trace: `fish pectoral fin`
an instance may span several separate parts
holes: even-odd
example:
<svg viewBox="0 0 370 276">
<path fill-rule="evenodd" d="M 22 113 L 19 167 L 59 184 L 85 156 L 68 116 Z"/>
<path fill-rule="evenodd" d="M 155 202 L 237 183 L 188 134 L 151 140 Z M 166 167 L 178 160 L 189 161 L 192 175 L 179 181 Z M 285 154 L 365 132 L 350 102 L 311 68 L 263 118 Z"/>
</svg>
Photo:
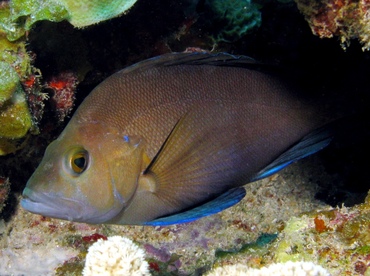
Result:
<svg viewBox="0 0 370 276">
<path fill-rule="evenodd" d="M 138 182 L 140 184 L 138 185 L 139 191 L 146 191 L 151 193 L 155 193 L 156 192 L 158 188 L 157 181 L 155 177 L 152 173 L 146 173 L 148 174 L 144 174 L 140 175 Z"/>
<path fill-rule="evenodd" d="M 243 199 L 246 193 L 245 189 L 242 186 L 237 188 L 233 188 L 214 199 L 199 206 L 184 212 L 160 218 L 144 223 L 144 225 L 157 226 L 163 226 L 180 223 L 185 223 L 193 221 L 203 217 L 211 215 L 217 213 L 230 207 L 236 204 Z"/>
<path fill-rule="evenodd" d="M 324 126 L 312 132 L 304 137 L 297 143 L 281 155 L 271 163 L 259 172 L 257 174 L 252 180 L 253 181 L 259 180 L 263 178 L 267 177 L 279 171 L 292 163 L 317 152 L 324 148 L 331 142 L 332 138 L 332 134 L 330 128 Z"/>
<path fill-rule="evenodd" d="M 196 105 L 183 116 L 174 127 L 150 164 L 144 172 L 142 176 L 149 175 L 155 179 L 155 195 L 167 208 L 167 212 L 157 215 L 162 218 L 168 214 L 178 213 L 182 210 L 187 210 L 213 199 L 231 189 L 245 184 L 248 179 L 244 172 L 242 157 L 239 153 L 243 147 L 244 131 L 238 131 L 240 125 L 244 123 L 239 117 L 238 112 L 231 112 L 236 103 L 226 103 L 209 102 Z M 151 187 L 146 185 L 142 187 Z"/>
</svg>

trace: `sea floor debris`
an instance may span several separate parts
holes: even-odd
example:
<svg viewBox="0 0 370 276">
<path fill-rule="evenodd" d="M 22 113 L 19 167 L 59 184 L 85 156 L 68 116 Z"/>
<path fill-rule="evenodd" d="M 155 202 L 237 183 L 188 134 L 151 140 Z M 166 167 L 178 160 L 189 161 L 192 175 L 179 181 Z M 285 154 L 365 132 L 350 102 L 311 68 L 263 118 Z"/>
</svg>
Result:
<svg viewBox="0 0 370 276">
<path fill-rule="evenodd" d="M 0 272 L 8 274 L 24 274 L 31 273 L 41 275 L 80 275 L 84 266 L 87 250 L 98 239 L 118 235 L 131 239 L 145 251 L 151 275 L 200 275 L 214 268 L 232 264 L 243 264 L 253 268 L 265 267 L 270 264 L 291 261 L 306 261 L 320 265 L 332 275 L 368 275 L 370 262 L 370 240 L 368 232 L 370 228 L 370 195 L 364 203 L 351 207 L 338 207 L 334 208 L 314 199 L 317 188 L 314 177 L 331 180 L 319 166 L 315 173 L 307 167 L 318 161 L 314 156 L 296 164 L 269 178 L 246 185 L 247 195 L 239 204 L 220 213 L 191 223 L 162 227 L 125 226 L 107 225 L 90 225 L 47 218 L 29 213 L 19 207 L 9 222 L 0 221 L 0 255 L 1 259 Z M 264 237 L 271 237 L 261 242 Z"/>
<path fill-rule="evenodd" d="M 242 263 L 254 267 L 260 267 L 274 261 L 273 253 L 265 255 L 252 254 L 248 251 L 220 258 L 216 258 L 216 250 L 238 250 L 244 245 L 255 241 L 264 233 L 279 233 L 284 230 L 286 224 L 291 217 L 299 216 L 302 212 L 330 208 L 314 199 L 315 185 L 309 179 L 307 171 L 297 164 L 272 177 L 246 186 L 247 194 L 241 203 L 220 213 L 191 223 L 175 225 L 167 227 L 122 226 L 106 225 L 90 225 L 47 218 L 28 213 L 19 207 L 14 217 L 8 222 L 2 221 L 0 227 L 0 255 L 3 260 L 0 265 L 0 272 L 18 274 L 32 272 L 41 275 L 55 275 L 56 271 L 65 273 L 82 270 L 87 249 L 92 243 L 94 237 L 119 235 L 129 238 L 145 249 L 153 275 L 161 275 L 165 272 L 169 275 L 188 275 L 196 271 L 207 271 L 214 265 L 219 266 L 235 263 Z M 331 267 L 325 267 L 330 271 Z"/>
</svg>

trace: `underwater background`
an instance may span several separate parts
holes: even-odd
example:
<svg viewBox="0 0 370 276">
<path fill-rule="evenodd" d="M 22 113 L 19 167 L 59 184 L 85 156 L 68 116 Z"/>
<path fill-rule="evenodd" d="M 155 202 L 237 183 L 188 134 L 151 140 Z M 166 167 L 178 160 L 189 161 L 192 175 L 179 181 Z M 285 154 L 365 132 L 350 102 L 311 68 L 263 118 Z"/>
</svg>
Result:
<svg viewBox="0 0 370 276">
<path fill-rule="evenodd" d="M 0 219 L 0 275 L 81 275 L 88 247 L 99 238 L 118 235 L 130 238 L 145 250 L 152 275 L 202 275 L 214 267 L 240 263 L 256 268 L 287 261 L 309 261 L 322 266 L 333 275 L 370 275 L 370 207 L 368 167 L 370 128 L 368 117 L 370 73 L 370 56 L 368 51 L 370 38 L 369 4 L 365 1 L 252 1 L 128 1 L 110 1 L 112 5 L 128 4 L 129 10 L 117 12 L 117 8 L 105 6 L 100 11 L 91 0 L 90 13 L 75 12 L 68 1 L 60 1 L 64 5 L 46 1 L 0 1 Z M 246 185 L 247 195 L 239 204 L 218 214 L 189 223 L 165 227 L 91 225 L 62 221 L 28 213 L 19 207 L 20 195 L 28 179 L 39 163 L 47 145 L 59 135 L 78 106 L 94 87 L 114 72 L 141 60 L 165 53 L 187 50 L 197 51 L 226 52 L 237 55 L 247 55 L 263 63 L 278 66 L 292 73 L 292 80 L 301 82 L 311 91 L 313 98 L 319 95 L 333 99 L 333 105 L 341 101 L 344 114 L 353 114 L 351 128 L 320 152 L 301 161 L 266 179 Z M 86 15 L 83 21 L 77 17 L 81 14 Z M 102 12 L 107 17 L 98 17 Z"/>
</svg>

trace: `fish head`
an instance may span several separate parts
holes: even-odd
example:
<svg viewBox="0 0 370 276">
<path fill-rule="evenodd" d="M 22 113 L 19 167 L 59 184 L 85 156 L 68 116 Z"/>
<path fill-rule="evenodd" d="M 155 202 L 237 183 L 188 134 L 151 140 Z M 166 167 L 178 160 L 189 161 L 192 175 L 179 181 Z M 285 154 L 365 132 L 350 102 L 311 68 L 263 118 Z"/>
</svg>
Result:
<svg viewBox="0 0 370 276">
<path fill-rule="evenodd" d="M 128 206 L 137 188 L 137 181 L 142 169 L 142 157 L 143 153 L 141 140 L 136 138 L 121 134 L 117 129 L 108 127 L 98 123 L 73 123 L 68 125 L 57 140 L 53 141 L 47 148 L 44 156 L 39 166 L 29 180 L 23 192 L 22 207 L 28 211 L 50 217 L 89 223 L 104 223 L 116 215 Z"/>
</svg>

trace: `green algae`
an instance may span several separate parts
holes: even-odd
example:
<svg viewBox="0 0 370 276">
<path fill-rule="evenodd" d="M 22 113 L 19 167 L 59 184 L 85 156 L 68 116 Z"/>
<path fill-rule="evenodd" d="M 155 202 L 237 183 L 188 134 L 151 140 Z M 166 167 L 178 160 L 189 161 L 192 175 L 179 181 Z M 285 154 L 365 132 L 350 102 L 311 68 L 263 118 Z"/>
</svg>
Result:
<svg viewBox="0 0 370 276">
<path fill-rule="evenodd" d="M 207 0 L 206 3 L 212 12 L 214 24 L 222 26 L 219 30 L 214 36 L 215 41 L 219 41 L 232 42 L 237 40 L 255 28 L 260 27 L 262 19 L 259 9 L 261 6 L 250 0 L 230 0 L 226 1 L 214 0 Z"/>
<path fill-rule="evenodd" d="M 134 4 L 137 0 L 99 1 L 69 1 L 65 0 L 61 1 L 51 0 L 13 0 L 3 2 L 0 7 L 0 121 L 1 125 L 0 134 L 0 155 L 5 155 L 13 152 L 18 149 L 19 141 L 14 140 L 25 136 L 32 126 L 37 130 L 37 123 L 41 118 L 44 98 L 42 96 L 40 91 L 34 91 L 38 88 L 32 87 L 26 87 L 29 98 L 31 110 L 33 114 L 30 113 L 25 92 L 22 88 L 21 82 L 27 82 L 33 72 L 39 71 L 31 65 L 32 61 L 26 49 L 26 42 L 29 33 L 36 22 L 44 21 L 59 22 L 67 19 L 72 25 L 80 27 L 86 26 L 100 22 L 122 14 Z M 85 66 L 81 69 L 85 74 L 89 66 L 83 63 Z M 75 43 L 72 45 L 81 45 L 81 43 Z M 35 110 L 35 106 L 42 110 Z M 81 50 L 80 46 L 74 46 Z M 47 38 L 47 34 L 42 34 Z M 76 62 L 81 60 L 76 58 Z M 76 55 L 82 57 L 85 55 Z"/>
<path fill-rule="evenodd" d="M 13 94 L 19 87 L 19 79 L 18 75 L 15 71 L 10 65 L 9 63 L 4 62 L 0 61 L 0 79 L 1 83 L 0 88 L 0 106 L 4 104 L 4 102 L 10 99 Z"/>
<path fill-rule="evenodd" d="M 32 123 L 31 115 L 29 111 L 24 92 L 21 86 L 18 74 L 9 63 L 0 61 L 0 126 L 1 124 L 0 133 L 0 155 L 4 155 L 13 152 L 19 147 L 15 145 L 19 142 L 13 140 L 24 137 L 31 127 Z"/>
<path fill-rule="evenodd" d="M 81 252 L 75 257 L 70 260 L 69 260 L 60 266 L 55 269 L 55 275 L 58 276 L 71 276 L 82 275 L 82 272 L 84 268 L 85 260 L 86 256 L 86 252 Z"/>
<path fill-rule="evenodd" d="M 31 117 L 25 97 L 21 89 L 14 93 L 11 99 L 5 102 L 0 108 L 0 125 L 2 126 L 0 130 L 0 138 L 16 139 L 24 137 L 32 125 Z"/>
<path fill-rule="evenodd" d="M 276 262 L 299 261 L 309 259 L 312 253 L 306 245 L 308 235 L 306 230 L 308 226 L 307 216 L 300 217 L 292 217 L 288 222 L 280 237 L 279 236 L 280 241 L 277 246 L 274 254 L 274 258 Z"/>
<path fill-rule="evenodd" d="M 356 252 L 360 253 L 358 254 L 366 255 L 370 254 L 370 245 L 365 245 L 361 247 L 356 249 Z"/>
<path fill-rule="evenodd" d="M 255 242 L 244 244 L 240 249 L 228 250 L 216 250 L 215 254 L 216 258 L 224 258 L 234 254 L 245 253 L 247 254 L 262 255 L 266 253 L 271 243 L 277 238 L 277 234 L 271 234 L 263 233 Z"/>
</svg>

